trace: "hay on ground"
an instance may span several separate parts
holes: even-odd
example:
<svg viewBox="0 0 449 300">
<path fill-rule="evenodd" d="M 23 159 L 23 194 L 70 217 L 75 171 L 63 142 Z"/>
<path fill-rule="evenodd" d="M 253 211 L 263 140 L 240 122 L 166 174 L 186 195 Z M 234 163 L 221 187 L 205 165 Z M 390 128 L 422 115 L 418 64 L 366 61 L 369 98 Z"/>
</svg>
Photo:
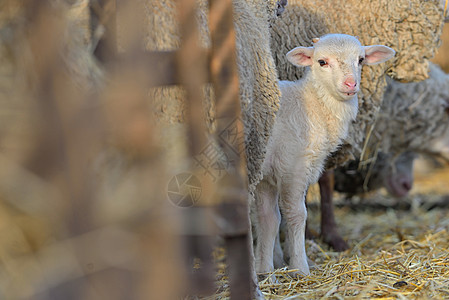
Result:
<svg viewBox="0 0 449 300">
<path fill-rule="evenodd" d="M 416 176 L 414 192 L 408 199 L 396 200 L 383 193 L 373 194 L 366 198 L 359 199 L 361 210 L 355 211 L 344 205 L 344 199 L 337 199 L 336 218 L 341 232 L 351 246 L 349 250 L 341 253 L 335 252 L 318 238 L 314 240 L 307 240 L 307 251 L 309 258 L 317 264 L 311 270 L 311 275 L 300 278 L 291 278 L 286 268 L 277 270 L 260 281 L 260 288 L 267 299 L 346 299 L 350 298 L 365 299 L 447 299 L 449 295 L 449 228 L 448 207 L 439 207 L 429 210 L 430 203 L 435 203 L 447 198 L 447 189 L 435 188 L 433 194 L 429 193 L 429 181 L 426 176 Z M 217 294 L 203 299 L 225 299 L 229 297 L 227 279 L 224 275 L 225 255 L 221 248 L 215 252 L 218 263 Z M 319 232 L 319 206 L 314 203 L 317 197 L 309 197 L 312 203 L 309 207 L 309 224 L 312 232 Z M 363 210 L 363 203 L 370 204 L 377 202 L 390 203 L 395 201 L 407 203 L 408 210 L 395 210 L 390 208 L 374 209 L 368 205 Z M 449 169 L 437 171 L 438 177 L 431 179 L 435 187 L 441 186 L 439 179 L 445 180 L 449 175 Z"/>
</svg>

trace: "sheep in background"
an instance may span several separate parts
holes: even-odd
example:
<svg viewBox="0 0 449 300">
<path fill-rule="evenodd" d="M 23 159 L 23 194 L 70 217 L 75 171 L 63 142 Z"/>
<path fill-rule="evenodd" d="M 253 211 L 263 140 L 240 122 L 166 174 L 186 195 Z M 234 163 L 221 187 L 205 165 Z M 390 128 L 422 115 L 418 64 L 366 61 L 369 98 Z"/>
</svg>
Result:
<svg viewBox="0 0 449 300">
<path fill-rule="evenodd" d="M 420 82 L 412 83 L 401 83 L 389 78 L 388 84 L 382 105 L 377 117 L 376 117 L 374 129 L 370 137 L 369 143 L 374 147 L 389 153 L 399 153 L 405 149 L 416 152 L 427 151 L 431 142 L 440 137 L 445 133 L 448 127 L 449 85 L 449 75 L 443 72 L 439 66 L 432 63 L 430 66 L 429 79 Z"/>
<path fill-rule="evenodd" d="M 346 165 L 335 169 L 334 176 L 334 189 L 339 192 L 347 194 L 348 197 L 376 190 L 385 187 L 389 194 L 394 197 L 400 198 L 408 195 L 413 186 L 413 164 L 418 154 L 410 151 L 406 151 L 397 155 L 387 154 L 380 151 L 374 161 L 365 165 L 360 169 L 360 160 L 351 161 Z"/>
<path fill-rule="evenodd" d="M 372 127 L 376 113 L 380 107 L 386 86 L 385 76 L 386 72 L 394 79 L 401 81 L 419 81 L 428 78 L 429 58 L 433 57 L 440 42 L 440 37 L 443 24 L 443 15 L 441 5 L 438 0 L 427 1 L 413 0 L 399 0 L 395 1 L 381 0 L 371 0 L 355 1 L 339 0 L 335 1 L 291 0 L 284 13 L 275 23 L 272 28 L 272 47 L 281 80 L 295 80 L 303 76 L 303 70 L 290 66 L 283 54 L 295 46 L 310 46 L 314 37 L 333 32 L 345 33 L 354 36 L 358 36 L 362 44 L 384 44 L 395 49 L 397 54 L 394 60 L 384 65 L 363 70 L 361 84 L 362 88 L 359 94 L 359 113 L 354 123 L 350 126 L 348 135 L 339 151 L 330 158 L 327 163 L 328 168 L 333 168 L 352 158 L 359 157 L 365 143 L 365 137 Z"/>
<path fill-rule="evenodd" d="M 364 185 L 370 188 L 375 188 L 382 184 L 386 186 L 389 191 L 398 196 L 407 193 L 407 189 L 411 189 L 413 181 L 411 170 L 414 156 L 420 152 L 427 153 L 431 144 L 446 134 L 449 127 L 449 118 L 448 114 L 449 102 L 449 75 L 443 72 L 439 66 L 432 63 L 430 65 L 429 79 L 414 83 L 401 83 L 389 78 L 384 100 L 377 116 L 373 130 L 370 136 L 369 147 L 386 152 L 377 158 L 372 170 L 368 167 L 350 177 L 364 178 L 358 184 L 351 182 L 355 192 L 363 189 Z M 322 212 L 321 229 L 322 238 L 339 252 L 349 247 L 338 232 L 334 216 L 332 203 L 332 184 L 329 178 L 321 178 L 322 187 L 320 186 L 322 206 Z M 347 186 L 343 186 L 346 179 L 336 178 L 337 190 L 348 191 Z M 395 173 L 391 172 L 399 163 L 404 167 L 403 172 Z M 336 175 L 344 173 L 343 169 L 351 167 L 343 167 L 338 170 Z M 382 183 L 377 178 L 386 176 L 387 181 Z M 331 172 L 326 172 L 324 176 L 330 176 Z M 364 177 L 369 173 L 369 179 Z M 404 186 L 400 189 L 401 181 Z"/>
<path fill-rule="evenodd" d="M 255 210 L 255 221 L 256 242 L 255 251 L 257 272 L 265 273 L 273 270 L 273 254 L 275 241 L 279 230 L 280 218 L 279 207 L 286 222 L 286 251 L 290 256 L 289 268 L 298 269 L 300 274 L 310 274 L 305 251 L 304 234 L 306 218 L 305 194 L 309 185 L 317 181 L 321 172 L 326 158 L 331 152 L 336 150 L 341 141 L 347 134 L 349 124 L 357 115 L 358 103 L 357 94 L 360 88 L 360 78 L 363 64 L 371 65 L 380 63 L 392 58 L 395 53 L 391 48 L 384 46 L 364 46 L 354 37 L 341 34 L 330 34 L 314 40 L 314 47 L 298 47 L 287 53 L 287 58 L 294 66 L 310 66 L 310 70 L 302 80 L 294 81 L 280 81 L 281 97 L 281 104 L 267 149 L 267 153 L 263 166 L 263 179 L 256 188 Z"/>
</svg>

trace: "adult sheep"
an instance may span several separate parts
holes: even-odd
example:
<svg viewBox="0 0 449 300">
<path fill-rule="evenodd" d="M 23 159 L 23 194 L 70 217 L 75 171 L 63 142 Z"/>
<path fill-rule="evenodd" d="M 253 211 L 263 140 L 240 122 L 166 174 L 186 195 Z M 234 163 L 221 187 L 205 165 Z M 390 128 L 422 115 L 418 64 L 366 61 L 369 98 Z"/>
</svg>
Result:
<svg viewBox="0 0 449 300">
<path fill-rule="evenodd" d="M 390 195 L 397 198 L 401 198 L 408 195 L 413 186 L 413 167 L 414 161 L 417 156 L 415 152 L 409 151 L 405 151 L 395 155 L 390 153 L 379 152 L 373 161 L 367 162 L 361 167 L 360 160 L 351 161 L 344 165 L 335 169 L 334 178 L 334 187 L 336 191 L 346 194 L 348 198 L 358 194 L 362 194 L 380 189 L 384 187 Z"/>
<path fill-rule="evenodd" d="M 397 153 L 401 152 L 405 149 L 416 152 L 426 152 L 433 141 L 441 137 L 447 131 L 448 125 L 449 91 L 449 75 L 444 72 L 438 65 L 430 63 L 429 79 L 420 82 L 412 83 L 401 83 L 389 78 L 387 87 L 381 108 L 375 120 L 374 128 L 369 141 L 371 149 L 375 147 L 389 153 Z"/>
</svg>

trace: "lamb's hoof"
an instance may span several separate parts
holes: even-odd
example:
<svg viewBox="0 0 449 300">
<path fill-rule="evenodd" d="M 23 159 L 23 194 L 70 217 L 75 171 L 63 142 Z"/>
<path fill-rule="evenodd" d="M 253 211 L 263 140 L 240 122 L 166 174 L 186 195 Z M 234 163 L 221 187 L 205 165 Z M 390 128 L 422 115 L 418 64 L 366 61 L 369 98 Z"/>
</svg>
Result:
<svg viewBox="0 0 449 300">
<path fill-rule="evenodd" d="M 308 258 L 307 258 L 309 269 L 317 269 L 318 267 L 316 263 L 312 260 Z"/>
<path fill-rule="evenodd" d="M 276 284 L 280 283 L 274 274 L 258 274 L 258 277 L 259 283 L 262 282 L 263 282 L 267 283 L 271 285 L 272 284 Z"/>
<path fill-rule="evenodd" d="M 324 242 L 325 242 L 332 247 L 335 251 L 340 252 L 344 251 L 348 249 L 349 249 L 349 245 L 345 242 L 341 236 L 337 234 L 334 234 L 323 238 Z"/>
<path fill-rule="evenodd" d="M 299 271 L 291 271 L 286 274 L 288 274 L 290 278 L 295 279 L 300 279 L 307 275 Z"/>
<path fill-rule="evenodd" d="M 293 271 L 288 271 L 287 273 L 291 278 L 295 279 L 299 279 L 304 277 L 310 275 L 310 272 L 308 268 L 305 270 L 303 270 L 291 268 L 292 270 Z"/>
<path fill-rule="evenodd" d="M 257 300 L 265 300 L 265 297 L 258 286 L 257 286 L 253 288 L 252 293 L 253 298 Z"/>
<path fill-rule="evenodd" d="M 251 291 L 252 299 L 260 300 L 264 300 L 265 298 L 265 297 L 261 291 L 259 286 L 259 282 L 257 274 L 254 272 L 252 272 L 251 281 Z"/>
</svg>

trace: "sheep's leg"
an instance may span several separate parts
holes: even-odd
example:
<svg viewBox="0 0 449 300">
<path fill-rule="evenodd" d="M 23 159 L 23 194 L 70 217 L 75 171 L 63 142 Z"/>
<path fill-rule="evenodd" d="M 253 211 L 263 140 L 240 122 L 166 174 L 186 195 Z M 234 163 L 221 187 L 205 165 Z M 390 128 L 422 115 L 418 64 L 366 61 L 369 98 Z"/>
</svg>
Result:
<svg viewBox="0 0 449 300">
<path fill-rule="evenodd" d="M 319 184 L 321 199 L 321 235 L 324 241 L 331 246 L 337 251 L 343 251 L 349 248 L 348 244 L 344 241 L 340 234 L 339 234 L 334 214 L 333 197 L 333 189 L 334 183 L 333 170 L 329 170 L 322 174 L 319 180 Z"/>
<path fill-rule="evenodd" d="M 299 273 L 306 275 L 310 273 L 305 250 L 305 228 L 307 216 L 307 212 L 305 204 L 305 198 L 306 188 L 299 178 L 298 179 L 282 183 L 282 191 L 280 201 L 280 205 L 283 217 L 286 223 L 286 239 L 285 243 L 286 251 L 290 256 L 289 265 L 289 269 L 298 269 Z"/>
<path fill-rule="evenodd" d="M 280 216 L 277 200 L 277 192 L 274 186 L 265 181 L 261 181 L 257 187 L 255 196 L 256 196 L 254 209 L 256 216 L 255 220 L 256 224 L 255 228 L 256 242 L 255 248 L 256 270 L 259 273 L 264 273 L 274 271 L 273 261 L 274 243 L 275 245 L 276 236 L 279 232 Z"/>
<path fill-rule="evenodd" d="M 261 299 L 265 299 L 259 287 L 255 264 L 255 259 L 253 243 L 254 239 L 253 238 L 252 227 L 253 229 L 252 222 L 252 218 L 250 217 L 251 213 L 253 210 L 253 205 L 251 205 L 250 208 L 250 213 L 248 216 L 249 221 L 248 224 L 250 224 L 249 229 L 249 234 L 248 238 L 249 242 L 249 249 L 250 253 L 249 257 L 250 261 L 251 283 L 251 290 L 252 298 L 257 300 Z M 254 200 L 249 203 L 254 203 Z"/>
<path fill-rule="evenodd" d="M 265 299 L 259 287 L 257 275 L 255 267 L 255 259 L 253 245 L 253 239 L 251 227 L 253 226 L 249 225 L 249 237 L 248 235 L 249 242 L 249 246 L 250 256 L 249 254 L 250 261 L 251 283 L 251 289 L 252 299 L 260 300 Z M 249 223 L 250 225 L 251 223 L 251 218 L 249 218 Z"/>
<path fill-rule="evenodd" d="M 305 238 L 309 240 L 317 239 L 318 237 L 318 236 L 315 232 L 311 230 L 309 226 L 309 222 L 306 220 Z M 306 209 L 306 210 L 308 209 L 307 205 L 307 201 L 305 201 Z M 308 189 L 305 193 L 307 195 L 308 193 Z"/>
<path fill-rule="evenodd" d="M 280 231 L 277 235 L 274 248 L 274 266 L 276 269 L 284 267 L 286 265 L 285 263 L 283 251 L 281 246 L 280 237 Z"/>
</svg>

